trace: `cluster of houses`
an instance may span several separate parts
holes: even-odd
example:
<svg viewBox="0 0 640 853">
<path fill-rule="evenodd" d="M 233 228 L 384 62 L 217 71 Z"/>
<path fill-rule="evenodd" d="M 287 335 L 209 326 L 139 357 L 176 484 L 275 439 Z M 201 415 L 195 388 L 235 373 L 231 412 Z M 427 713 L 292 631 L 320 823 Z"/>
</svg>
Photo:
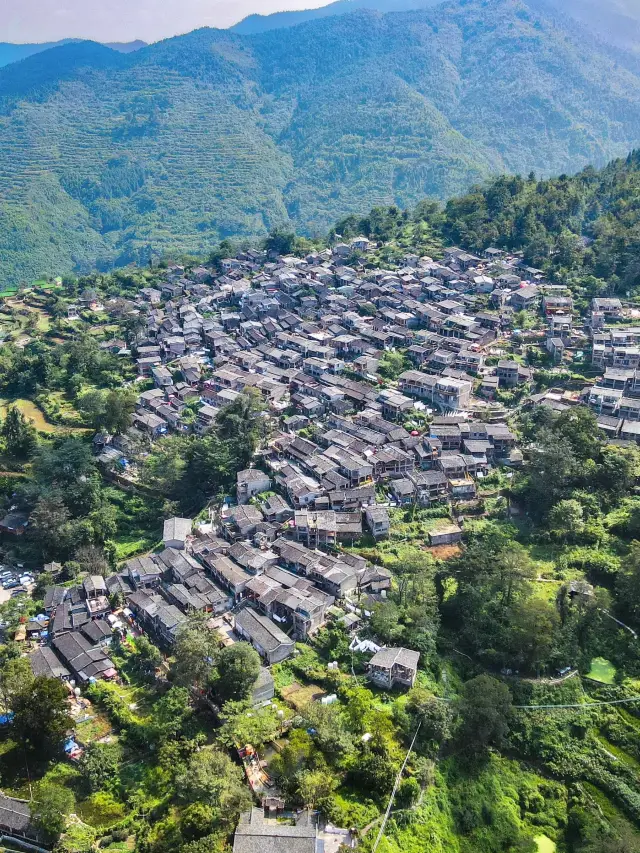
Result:
<svg viewBox="0 0 640 853">
<path fill-rule="evenodd" d="M 136 462 L 156 440 L 173 433 L 206 434 L 222 408 L 250 388 L 260 394 L 270 434 L 251 466 L 237 474 L 236 493 L 210 512 L 208 524 L 175 517 L 164 522 L 163 551 L 130 560 L 109 578 L 89 576 L 73 587 L 53 586 L 46 591 L 44 613 L 24 626 L 25 636 L 41 641 L 30 657 L 33 672 L 82 684 L 118 676 L 108 651 L 114 634 L 126 621 L 169 651 L 190 614 L 201 612 L 225 645 L 242 639 L 254 645 L 264 663 L 253 701 L 271 699 L 274 687 L 267 668 L 295 654 L 295 643 L 309 638 L 331 619 L 338 619 L 354 634 L 391 587 L 391 573 L 342 547 L 366 538 L 377 540 L 390 535 L 390 507 L 458 506 L 476 498 L 479 484 L 496 466 L 519 466 L 523 458 L 499 395 L 526 386 L 532 375 L 516 354 L 526 331 L 517 329 L 516 311 L 538 314 L 533 336 L 555 364 L 592 343 L 592 364 L 604 374 L 583 392 L 552 389 L 526 398 L 559 411 L 585 402 L 596 411 L 600 426 L 611 438 L 640 441 L 640 325 L 623 325 L 629 314 L 618 299 L 595 298 L 584 326 L 575 327 L 571 294 L 513 256 L 491 247 L 479 258 L 457 248 L 447 249 L 441 262 L 408 253 L 396 270 L 375 269 L 365 261 L 374 246 L 364 237 L 301 258 L 248 250 L 221 262 L 221 268 L 168 266 L 163 283 L 142 289 L 135 300 L 119 300 L 118 311 L 137 316 L 139 332 L 131 348 L 117 338 L 100 345 L 121 358 L 133 358 L 142 384 L 129 430 L 121 436 L 95 436 L 96 457 L 111 477 L 136 484 Z M 255 809 L 241 818 L 233 850 L 244 853 L 265 848 L 317 851 L 324 846 L 316 823 L 303 811 L 294 827 Z M 383 690 L 415 684 L 419 654 L 413 650 L 372 646 L 368 677 Z M 40 836 L 30 827 L 28 806 L 4 797 L 0 805 L 0 827 L 37 842 Z M 462 530 L 447 518 L 429 533 L 429 546 L 458 543 Z M 406 369 L 389 374 L 387 354 L 401 352 Z M 79 299 L 79 306 L 111 310 L 90 292 Z"/>
<path fill-rule="evenodd" d="M 530 396 L 529 402 L 536 404 L 543 403 L 559 412 L 576 405 L 588 405 L 596 415 L 599 427 L 611 440 L 640 443 L 640 325 L 636 324 L 640 315 L 632 306 L 625 306 L 619 298 L 593 298 L 581 332 L 574 328 L 572 333 L 574 346 L 591 351 L 591 367 L 602 374 L 579 391 L 571 391 L 553 388 L 548 391 Z M 572 344 L 565 338 L 563 343 L 567 346 Z"/>
<path fill-rule="evenodd" d="M 116 677 L 117 671 L 108 656 L 113 631 L 122 627 L 122 618 L 148 633 L 162 647 L 169 650 L 190 613 L 197 612 L 209 615 L 209 629 L 219 631 L 222 642 L 232 642 L 231 636 L 251 642 L 268 666 L 293 655 L 296 641 L 307 639 L 326 623 L 330 615 L 340 617 L 352 628 L 362 623 L 358 604 L 365 596 L 368 607 L 384 598 L 392 580 L 389 571 L 369 564 L 361 557 L 309 548 L 287 535 L 283 523 L 276 537 L 266 543 L 259 535 L 243 540 L 238 532 L 222 530 L 220 536 L 208 529 L 204 533 L 193 527 L 190 519 L 172 518 L 165 522 L 163 550 L 155 555 L 130 559 L 121 571 L 106 578 L 88 576 L 80 585 L 71 587 L 52 586 L 45 592 L 46 625 L 36 621 L 37 636 L 46 641 L 30 655 L 34 672 L 83 684 Z"/>
<path fill-rule="evenodd" d="M 114 476 L 136 479 L 136 458 L 156 439 L 173 432 L 204 434 L 213 426 L 219 409 L 250 387 L 263 396 L 265 411 L 280 430 L 270 443 L 265 475 L 279 492 L 255 523 L 279 521 L 293 509 L 299 538 L 311 547 L 356 540 L 365 528 L 376 536 L 387 535 L 388 523 L 374 501 L 374 486 L 381 481 L 402 480 L 391 496 L 402 504 L 412 499 L 426 506 L 435 498 L 458 498 L 475 490 L 452 483 L 482 474 L 495 463 L 518 464 L 519 453 L 507 427 L 504 407 L 491 403 L 499 389 L 509 390 L 528 381 L 531 373 L 519 361 L 489 356 L 516 309 L 542 307 L 553 331 L 555 319 L 570 313 L 570 300 L 542 282 L 540 273 L 497 250 L 488 250 L 482 259 L 451 248 L 442 263 L 408 254 L 399 270 L 367 270 L 361 262 L 346 267 L 344 259 L 366 258 L 369 242 L 363 239 L 348 244 L 305 257 L 272 257 L 254 250 L 223 261 L 223 275 L 203 266 L 187 273 L 179 266 L 169 267 L 165 284 L 143 289 L 129 308 L 138 315 L 140 331 L 132 351 L 121 341 L 106 341 L 102 346 L 136 360 L 138 373 L 154 384 L 140 393 L 130 429 L 123 436 L 96 436 L 98 459 Z M 410 427 L 426 413 L 436 413 L 436 426 L 461 428 L 459 441 L 441 443 L 437 428 L 426 437 Z M 379 368 L 390 350 L 400 351 L 412 368 L 401 372 L 394 381 L 383 380 Z M 231 520 L 243 532 L 252 531 L 252 512 Z M 265 491 L 264 484 L 243 484 L 247 497 Z M 464 419 L 474 424 L 473 434 L 464 434 Z M 432 470 L 449 477 L 446 488 Z"/>
<path fill-rule="evenodd" d="M 548 347 L 560 356 L 571 335 L 571 300 L 562 288 L 545 283 L 542 274 L 497 250 L 488 250 L 481 259 L 457 249 L 448 249 L 442 263 L 408 254 L 398 270 L 366 269 L 366 239 L 350 243 L 348 255 L 341 245 L 304 257 L 271 257 L 260 251 L 249 251 L 222 262 L 222 275 L 204 266 L 188 272 L 176 265 L 168 267 L 165 283 L 144 289 L 124 307 L 138 317 L 140 330 L 132 350 L 120 339 L 105 341 L 101 346 L 135 362 L 139 376 L 154 384 L 140 395 L 129 433 L 115 438 L 99 437 L 100 458 L 106 465 L 126 467 L 137 448 L 148 446 L 148 441 L 175 432 L 204 434 L 214 422 L 218 409 L 249 387 L 259 391 L 271 416 L 294 415 L 311 420 L 348 418 L 365 427 L 367 419 L 406 423 L 414 412 L 431 408 L 441 413 L 484 413 L 500 389 L 509 390 L 530 380 L 529 370 L 515 360 L 490 358 L 496 338 L 512 324 L 514 311 L 542 309 L 547 324 Z M 397 382 L 383 382 L 379 369 L 386 352 L 399 349 L 413 367 L 400 375 Z"/>
<path fill-rule="evenodd" d="M 372 245 L 363 238 L 300 258 L 247 251 L 221 262 L 222 272 L 204 266 L 191 270 L 169 265 L 164 283 L 143 289 L 126 309 L 137 317 L 139 332 L 131 350 L 120 340 L 105 341 L 101 346 L 135 362 L 143 384 L 129 430 L 122 436 L 96 436 L 98 461 L 114 476 L 135 481 L 135 461 L 157 439 L 174 432 L 207 433 L 221 408 L 249 388 L 259 392 L 270 424 L 269 437 L 251 467 L 238 473 L 236 494 L 212 514 L 209 525 L 193 526 L 190 518 L 165 521 L 163 552 L 130 560 L 121 571 L 105 579 L 89 578 L 76 588 L 51 590 L 47 602 L 47 643 L 34 655 L 34 667 L 83 681 L 113 676 L 108 647 L 116 607 L 168 649 L 190 612 L 205 612 L 226 642 L 232 633 L 252 643 L 268 665 L 292 655 L 295 643 L 315 633 L 340 606 L 351 624 L 357 623 L 359 602 L 383 598 L 391 582 L 389 574 L 343 548 L 367 536 L 376 540 L 390 535 L 389 507 L 431 507 L 475 500 L 479 482 L 496 466 L 518 466 L 523 459 L 502 405 L 491 402 L 500 388 L 509 391 L 529 381 L 530 373 L 520 360 L 495 356 L 512 336 L 514 311 L 539 311 L 546 331 L 546 348 L 556 357 L 581 334 L 572 328 L 573 304 L 565 289 L 548 284 L 541 272 L 494 248 L 477 257 L 456 248 L 448 249 L 442 262 L 407 254 L 398 270 L 370 269 L 365 262 Z M 621 343 L 600 319 L 615 318 L 613 300 L 595 300 L 592 324 L 605 360 Z M 447 519 L 429 535 L 431 546 L 459 542 L 461 529 Z M 401 352 L 408 368 L 391 375 L 383 369 L 389 351 Z M 635 384 L 635 365 L 627 367 L 630 394 Z"/>
<path fill-rule="evenodd" d="M 211 524 L 193 528 L 190 518 L 165 521 L 163 552 L 130 560 L 120 572 L 106 579 L 88 578 L 78 588 L 51 590 L 47 601 L 48 643 L 34 655 L 34 667 L 83 682 L 114 675 L 107 648 L 116 607 L 168 649 L 191 611 L 209 614 L 212 627 L 228 640 L 230 631 L 253 644 L 268 665 L 293 654 L 295 642 L 315 633 L 340 604 L 353 626 L 359 601 L 384 597 L 390 574 L 341 548 L 369 536 L 376 540 L 390 534 L 389 506 L 429 507 L 475 499 L 478 483 L 495 465 L 519 465 L 522 459 L 503 407 L 488 402 L 498 388 L 511 389 L 530 378 L 522 363 L 487 357 L 515 311 L 542 307 L 551 320 L 571 310 L 565 298 L 544 285 L 541 274 L 492 249 L 481 259 L 451 248 L 442 263 L 408 254 L 399 270 L 367 270 L 362 262 L 371 245 L 362 239 L 302 258 L 269 256 L 253 250 L 223 261 L 221 275 L 204 266 L 186 273 L 182 266 L 169 266 L 162 286 L 144 288 L 129 308 L 138 318 L 139 333 L 131 351 L 118 339 L 101 344 L 122 357 L 135 358 L 139 375 L 147 380 L 124 436 L 96 436 L 98 459 L 113 476 L 135 480 L 135 461 L 156 439 L 173 432 L 207 433 L 221 408 L 250 387 L 260 393 L 272 428 L 254 466 L 238 473 L 236 495 L 212 515 Z M 390 350 L 401 351 L 412 367 L 385 381 L 378 370 Z M 431 546 L 458 542 L 462 531 L 446 519 L 430 535 Z"/>
<path fill-rule="evenodd" d="M 640 325 L 625 325 L 625 311 L 619 299 L 594 299 L 592 303 L 591 321 L 592 335 L 592 366 L 603 372 L 595 383 L 584 390 L 582 397 L 597 415 L 599 426 L 611 439 L 640 442 Z"/>
<path fill-rule="evenodd" d="M 542 273 L 494 248 L 477 257 L 452 247 L 441 262 L 408 253 L 398 270 L 367 269 L 371 242 L 362 238 L 302 258 L 272 256 L 252 250 L 221 262 L 222 273 L 205 266 L 190 270 L 172 264 L 162 285 L 145 288 L 124 308 L 138 319 L 139 332 L 132 348 L 117 338 L 100 345 L 121 358 L 133 358 L 143 384 L 128 432 L 120 436 L 95 436 L 96 457 L 111 476 L 135 484 L 136 462 L 156 440 L 173 433 L 206 434 L 221 408 L 250 388 L 260 392 L 270 436 L 251 466 L 237 474 L 237 491 L 201 525 L 183 517 L 165 520 L 162 551 L 131 559 L 109 578 L 89 576 L 73 587 L 53 586 L 46 591 L 44 613 L 26 625 L 25 635 L 41 642 L 30 657 L 33 672 L 81 684 L 118 677 L 108 652 L 114 633 L 126 623 L 146 633 L 167 651 L 191 613 L 203 613 L 224 644 L 245 639 L 258 651 L 264 663 L 254 701 L 273 697 L 273 680 L 266 668 L 295 654 L 295 643 L 309 638 L 331 619 L 338 619 L 354 633 L 391 587 L 391 573 L 342 547 L 367 537 L 378 540 L 390 534 L 389 507 L 428 507 L 474 501 L 480 481 L 496 466 L 518 466 L 523 458 L 497 396 L 527 384 L 531 374 L 519 359 L 503 356 L 502 344 L 510 353 L 515 311 L 540 312 L 544 346 L 556 362 L 583 337 L 572 325 L 573 302 L 564 289 L 547 284 Z M 640 335 L 617 326 L 607 331 L 605 321 L 617 321 L 615 300 L 595 300 L 592 314 L 593 358 L 606 372 L 598 387 L 621 400 L 615 413 L 625 425 L 629 421 L 640 358 Z M 294 827 L 272 821 L 257 809 L 242 818 L 233 848 L 241 852 L 295 842 L 309 852 L 320 848 L 318 828 L 302 814 Z M 368 667 L 371 681 L 384 689 L 412 687 L 416 680 L 419 654 L 411 649 L 374 647 Z M 446 519 L 428 535 L 431 547 L 459 542 L 461 529 Z M 406 368 L 391 376 L 384 368 L 389 351 L 402 352 Z M 13 822 L 27 827 L 29 809 L 12 800 Z M 93 294 L 84 294 L 79 305 L 109 311 Z M 598 413 L 613 414 L 605 400 Z"/>
</svg>

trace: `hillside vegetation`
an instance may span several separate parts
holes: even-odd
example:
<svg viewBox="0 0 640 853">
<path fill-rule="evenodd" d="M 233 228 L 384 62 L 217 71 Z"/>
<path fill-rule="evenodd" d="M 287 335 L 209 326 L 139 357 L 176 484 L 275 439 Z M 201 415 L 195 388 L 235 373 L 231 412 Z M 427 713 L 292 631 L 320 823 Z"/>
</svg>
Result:
<svg viewBox="0 0 640 853">
<path fill-rule="evenodd" d="M 635 0 L 524 0 L 530 8 L 552 14 L 558 13 L 571 19 L 601 40 L 615 47 L 634 52 L 640 51 L 640 8 Z M 386 12 L 425 8 L 437 5 L 438 0 L 337 0 L 318 8 L 273 13 L 268 15 L 252 14 L 230 28 L 234 32 L 249 35 L 294 26 L 308 21 L 326 17 L 348 14 L 356 9 L 363 8 Z"/>
<path fill-rule="evenodd" d="M 527 179 L 517 176 L 502 176 L 473 187 L 464 195 L 449 200 L 444 208 L 434 203 L 423 202 L 412 211 L 402 211 L 396 206 L 374 208 L 364 216 L 351 215 L 337 222 L 329 236 L 349 239 L 361 234 L 378 241 L 388 241 L 380 254 L 382 260 L 400 259 L 406 250 L 412 248 L 427 254 L 438 254 L 444 245 L 457 244 L 473 252 L 481 252 L 491 246 L 522 252 L 525 260 L 551 274 L 555 279 L 585 292 L 589 296 L 638 294 L 633 292 L 640 286 L 640 210 L 637 202 L 640 192 L 640 151 L 634 151 L 625 158 L 613 161 L 600 171 L 589 167 L 576 175 L 539 180 L 532 173 Z"/>
<path fill-rule="evenodd" d="M 99 270 L 172 252 L 203 253 L 222 237 L 264 235 L 274 224 L 291 223 L 303 234 L 323 234 L 337 217 L 385 204 L 413 205 L 426 196 L 446 199 L 498 171 L 553 174 L 602 163 L 631 149 L 640 135 L 640 77 L 611 59 L 605 48 L 562 31 L 515 0 L 470 0 L 419 11 L 383 15 L 366 11 L 306 23 L 289 30 L 244 37 L 227 31 L 199 30 L 125 56 L 91 43 L 71 44 L 42 53 L 0 71 L 0 270 L 5 285 L 53 272 Z"/>
<path fill-rule="evenodd" d="M 16 62 L 20 61 L 31 56 L 59 46 L 62 46 L 77 40 L 71 39 L 66 39 L 61 41 L 29 44 L 17 44 L 5 42 L 0 42 L 0 67 Z M 126 53 L 132 52 L 145 46 L 145 42 L 138 40 L 132 42 L 107 44 L 107 46 L 119 52 Z"/>
<path fill-rule="evenodd" d="M 440 0 L 336 0 L 327 5 L 307 9 L 272 13 L 267 15 L 251 14 L 230 28 L 234 32 L 245 35 L 253 35 L 267 31 L 295 26 L 302 23 L 327 17 L 349 14 L 359 9 L 375 10 L 383 13 L 405 11 L 436 6 Z"/>
</svg>

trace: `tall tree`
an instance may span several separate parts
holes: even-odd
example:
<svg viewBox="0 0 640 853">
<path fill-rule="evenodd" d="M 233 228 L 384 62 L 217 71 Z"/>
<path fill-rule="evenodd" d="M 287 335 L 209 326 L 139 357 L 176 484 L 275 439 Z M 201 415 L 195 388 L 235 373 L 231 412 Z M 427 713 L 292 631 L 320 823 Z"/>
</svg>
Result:
<svg viewBox="0 0 640 853">
<path fill-rule="evenodd" d="M 28 659 L 14 656 L 8 646 L 0 647 L 0 701 L 2 708 L 2 713 L 10 712 L 14 706 L 15 698 L 29 690 L 34 678 L 32 669 Z"/>
<path fill-rule="evenodd" d="M 76 436 L 56 440 L 51 444 L 41 448 L 34 461 L 34 475 L 39 486 L 44 490 L 56 489 L 73 515 L 85 516 L 93 510 L 99 501 L 99 491 L 100 481 L 96 465 L 89 445 Z"/>
<path fill-rule="evenodd" d="M 264 242 L 265 249 L 270 253 L 277 255 L 285 255 L 291 253 L 295 245 L 295 233 L 282 227 L 279 227 L 272 230 Z"/>
<path fill-rule="evenodd" d="M 172 669 L 174 680 L 177 685 L 188 687 L 194 686 L 200 689 L 205 689 L 210 682 L 220 644 L 218 637 L 207 625 L 208 618 L 206 614 L 194 613 L 178 631 L 174 651 L 174 664 Z"/>
<path fill-rule="evenodd" d="M 134 392 L 128 389 L 116 389 L 107 393 L 105 399 L 105 411 L 102 426 L 108 433 L 115 435 L 119 435 L 125 432 L 130 426 L 131 422 L 130 417 L 134 410 L 137 398 Z"/>
<path fill-rule="evenodd" d="M 198 802 L 207 804 L 215 810 L 217 819 L 227 824 L 234 825 L 240 812 L 251 806 L 251 794 L 243 782 L 243 773 L 226 754 L 217 750 L 208 749 L 192 754 L 185 771 L 176 779 L 176 787 L 182 799 L 189 803 Z"/>
<path fill-rule="evenodd" d="M 489 746 L 502 747 L 509 732 L 509 722 L 512 706 L 512 696 L 507 686 L 489 675 L 481 675 L 464 683 L 457 705 L 461 718 L 459 736 L 466 749 L 477 753 Z"/>
<path fill-rule="evenodd" d="M 67 524 L 70 519 L 70 514 L 60 494 L 56 492 L 52 492 L 39 498 L 30 518 L 29 536 L 34 538 L 39 546 L 44 559 L 53 558 L 60 558 L 68 556 L 68 547 Z"/>
<path fill-rule="evenodd" d="M 22 744 L 29 749 L 42 755 L 51 755 L 62 749 L 63 740 L 68 729 L 72 728 L 73 722 L 68 712 L 66 688 L 59 680 L 38 676 L 15 696 L 13 703 L 14 712 L 13 729 Z"/>
<path fill-rule="evenodd" d="M 122 756 L 122 749 L 118 744 L 93 742 L 87 745 L 78 765 L 84 781 L 88 789 L 93 793 L 100 791 L 108 791 L 113 788 L 118 778 Z"/>
<path fill-rule="evenodd" d="M 217 675 L 212 685 L 215 692 L 222 703 L 231 700 L 245 700 L 249 697 L 260 672 L 260 657 L 249 643 L 239 642 L 220 650 L 216 659 Z"/>
<path fill-rule="evenodd" d="M 45 834 L 51 840 L 56 840 L 65 829 L 68 816 L 74 810 L 75 799 L 71 790 L 64 785 L 42 781 L 36 787 L 34 791 L 34 801 L 32 807 L 32 811 L 34 822 Z"/>
<path fill-rule="evenodd" d="M 2 437 L 7 454 L 20 460 L 26 460 L 32 456 L 37 444 L 37 435 L 34 426 L 15 405 L 11 405 L 8 409 L 4 420 L 0 428 L 0 436 Z"/>
</svg>

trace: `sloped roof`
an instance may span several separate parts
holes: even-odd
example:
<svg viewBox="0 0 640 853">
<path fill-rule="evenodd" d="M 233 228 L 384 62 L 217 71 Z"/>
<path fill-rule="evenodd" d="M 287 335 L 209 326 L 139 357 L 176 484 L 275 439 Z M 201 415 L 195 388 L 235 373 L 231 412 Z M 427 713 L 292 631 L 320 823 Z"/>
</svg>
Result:
<svg viewBox="0 0 640 853">
<path fill-rule="evenodd" d="M 276 821 L 266 820 L 261 809 L 253 808 L 250 812 L 243 814 L 236 830 L 234 840 L 233 853 L 318 853 L 321 845 L 317 839 L 316 829 L 312 824 L 308 812 L 303 812 L 299 817 L 296 825 L 287 825 Z"/>
</svg>

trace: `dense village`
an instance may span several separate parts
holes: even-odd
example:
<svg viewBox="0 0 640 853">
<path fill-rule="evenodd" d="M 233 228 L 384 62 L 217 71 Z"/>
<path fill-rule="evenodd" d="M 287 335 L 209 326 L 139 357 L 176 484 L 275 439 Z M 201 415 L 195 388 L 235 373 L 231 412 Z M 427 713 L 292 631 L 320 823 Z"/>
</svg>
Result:
<svg viewBox="0 0 640 853">
<path fill-rule="evenodd" d="M 93 439 L 94 454 L 106 480 L 135 493 L 143 460 L 156 443 L 173 434 L 205 436 L 223 407 L 250 393 L 263 424 L 261 443 L 249 467 L 238 472 L 235 494 L 215 496 L 196 518 L 166 517 L 160 549 L 125 560 L 112 575 L 87 575 L 74 584 L 56 584 L 46 588 L 43 611 L 21 625 L 15 639 L 26 645 L 34 675 L 60 679 L 81 695 L 87 685 L 119 679 L 118 667 L 109 656 L 113 637 L 146 635 L 169 657 L 181 629 L 194 613 L 201 613 L 223 647 L 245 640 L 259 653 L 263 665 L 252 695 L 256 708 L 273 702 L 276 690 L 270 668 L 300 654 L 299 647 L 327 625 L 339 624 L 348 632 L 352 651 L 364 656 L 367 682 L 383 692 L 413 688 L 419 675 L 420 651 L 382 643 L 367 626 L 370 616 L 392 588 L 392 573 L 370 557 L 373 549 L 393 535 L 395 522 L 407 511 L 429 518 L 420 547 L 437 559 L 457 553 L 467 520 L 483 513 L 484 481 L 506 484 L 523 463 L 513 416 L 542 401 L 558 413 L 585 403 L 597 413 L 598 425 L 613 442 L 640 441 L 640 333 L 636 313 L 618 299 L 596 298 L 581 318 L 568 291 L 502 250 L 488 249 L 481 258 L 451 247 L 440 262 L 408 253 L 392 270 L 369 262 L 378 247 L 363 237 L 301 258 L 255 250 L 221 260 L 219 267 L 168 265 L 163 282 L 116 306 L 136 323 L 133 340 L 103 339 L 100 348 L 134 365 L 137 400 L 129 429 L 117 435 L 98 433 Z M 298 814 L 295 827 L 271 819 L 287 807 L 263 768 L 240 751 L 259 808 L 243 817 L 234 836 L 236 853 L 264 850 L 269 837 L 295 835 L 300 853 L 315 853 L 333 843 L 357 844 L 348 830 L 317 824 L 308 810 Z M 24 803 L 4 797 L 0 810 L 0 827 L 7 835 L 41 844 Z M 66 310 L 70 322 L 89 312 L 110 313 L 113 307 L 96 292 L 85 291 Z M 6 540 L 24 534 L 30 519 L 11 511 L 0 524 Z M 574 364 L 595 381 L 568 381 Z M 51 562 L 43 570 L 57 577 L 63 567 Z M 535 382 L 537 370 L 544 370 L 545 382 Z"/>
</svg>

